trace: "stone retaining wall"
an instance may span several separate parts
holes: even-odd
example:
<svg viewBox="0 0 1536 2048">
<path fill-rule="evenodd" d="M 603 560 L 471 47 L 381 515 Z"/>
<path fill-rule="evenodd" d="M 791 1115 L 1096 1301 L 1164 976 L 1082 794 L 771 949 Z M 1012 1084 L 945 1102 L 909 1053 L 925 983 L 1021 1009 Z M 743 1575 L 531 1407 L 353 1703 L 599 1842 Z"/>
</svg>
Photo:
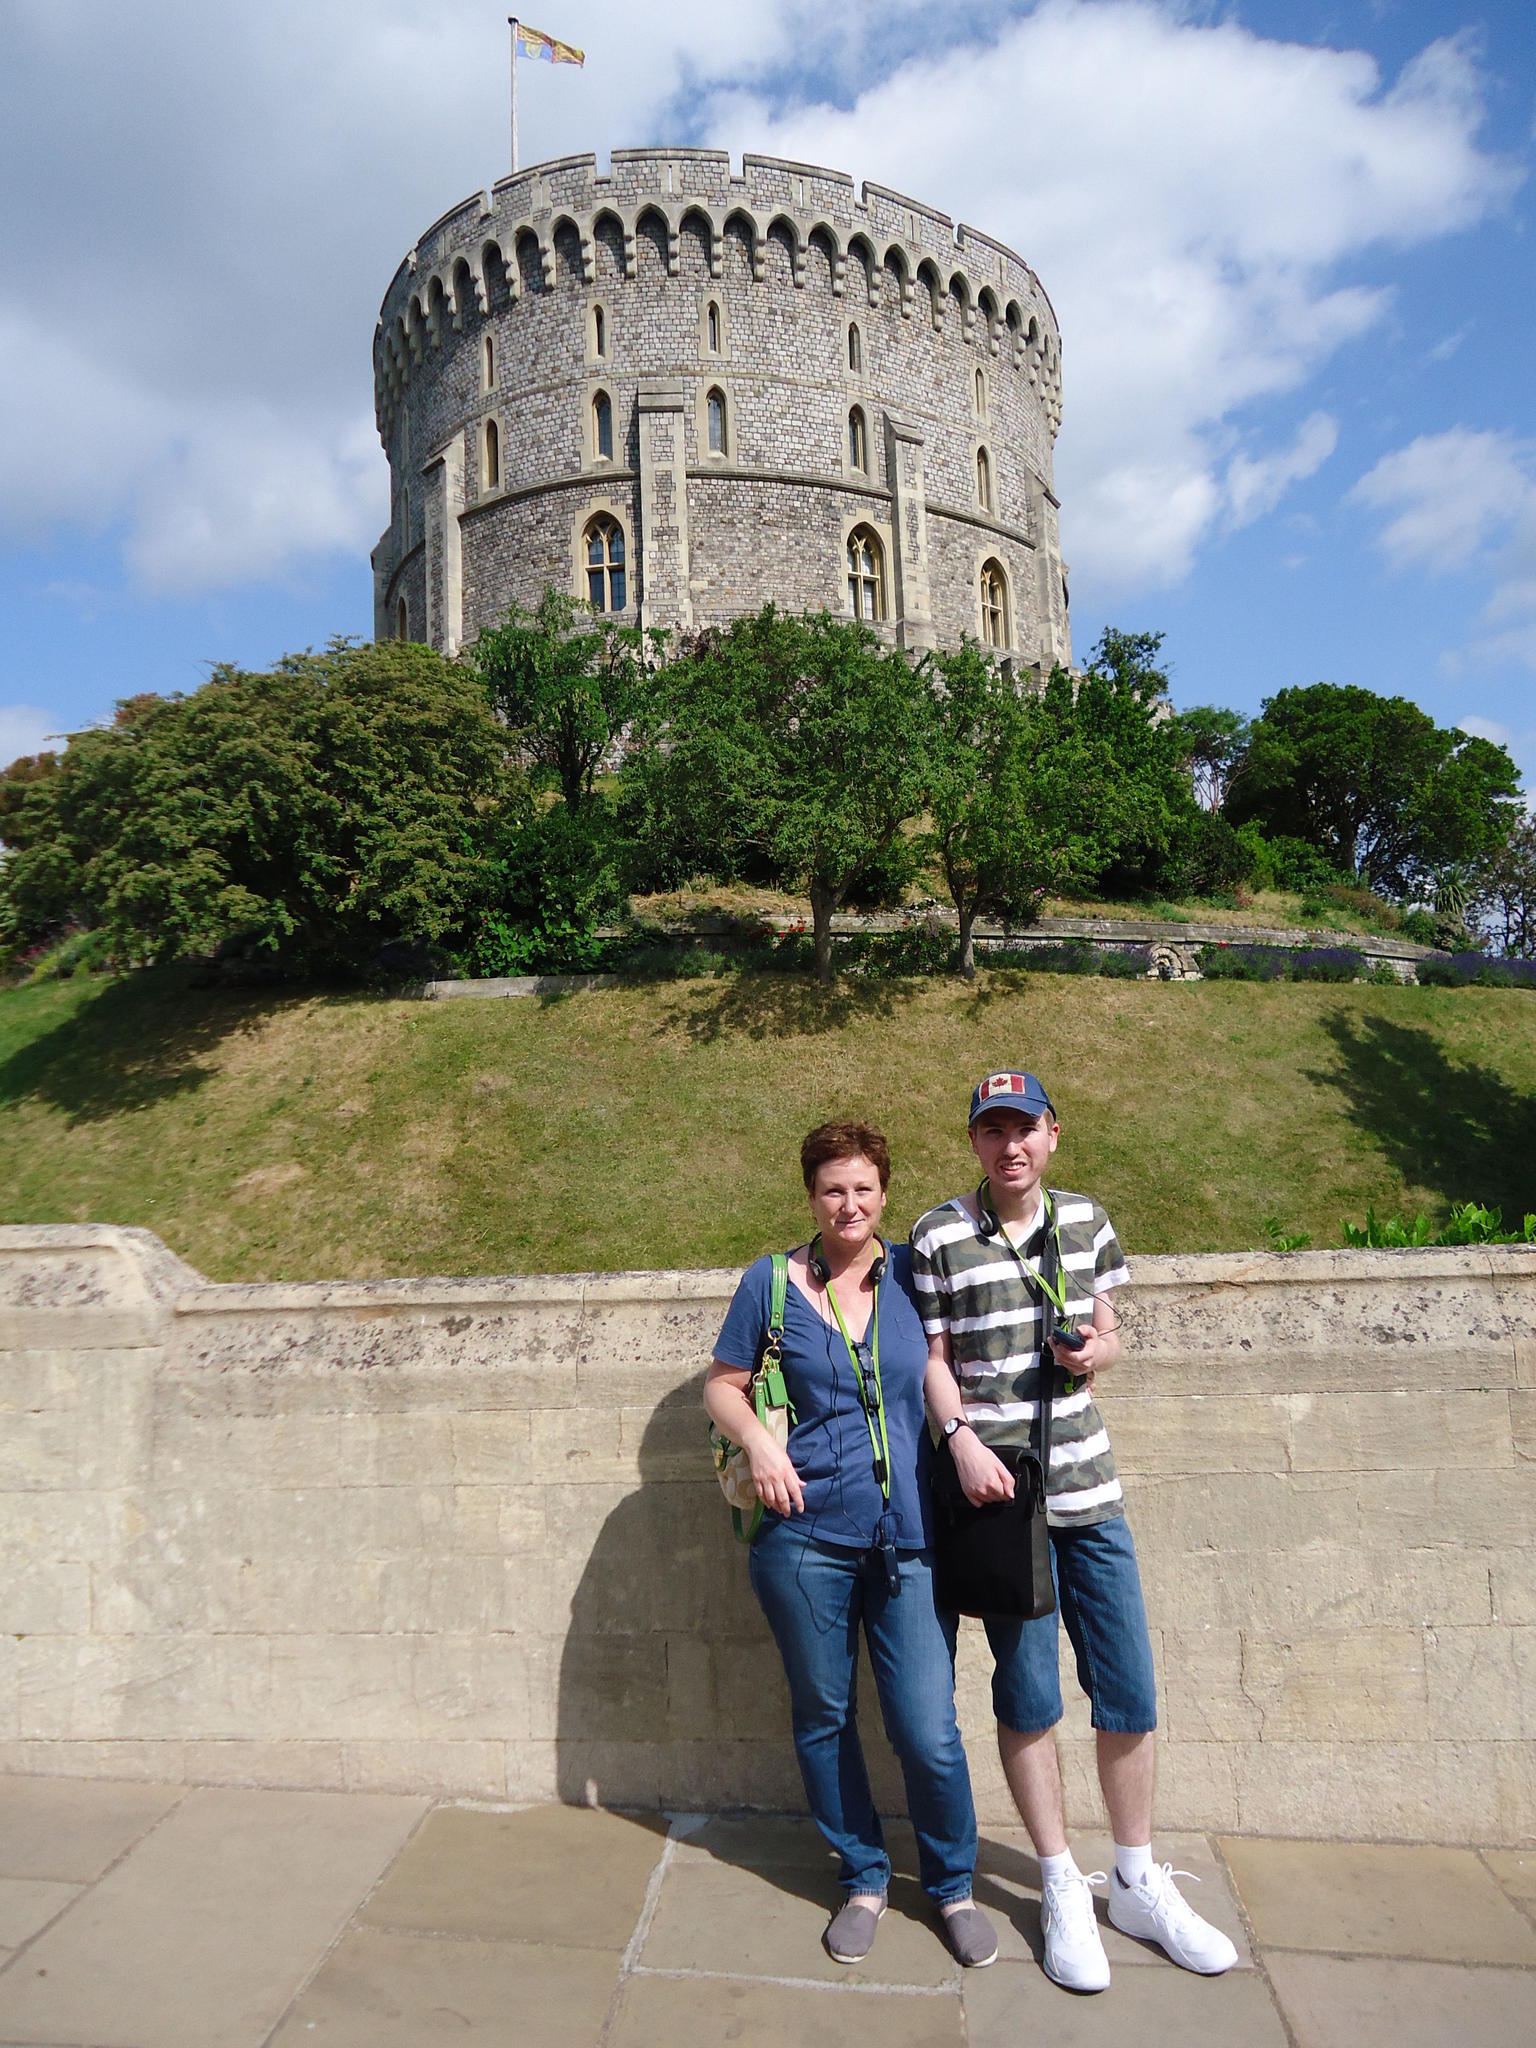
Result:
<svg viewBox="0 0 1536 2048">
<path fill-rule="evenodd" d="M 393 1787 L 531 1801 L 557 1794 L 648 1806 L 799 1805 L 781 1678 L 706 1461 L 697 1383 L 735 1276 L 719 1272 L 262 1286 L 209 1286 L 145 1232 L 105 1228 L 0 1228 L 0 1769 L 272 1785 Z M 1129 1352 L 1103 1394 L 1144 1565 L 1163 1702 L 1158 1812 L 1165 1827 L 1514 1844 L 1536 1835 L 1536 1249 L 1143 1258 L 1128 1300 Z M 958 1686 L 982 1814 L 1008 1813 L 990 1733 L 985 1646 L 967 1623 Z M 1082 1823 L 1097 1812 L 1090 1730 L 1074 1689 L 1062 1737 L 1071 1801 Z M 876 1736 L 884 1796 L 898 1799 L 893 1767 Z"/>
</svg>

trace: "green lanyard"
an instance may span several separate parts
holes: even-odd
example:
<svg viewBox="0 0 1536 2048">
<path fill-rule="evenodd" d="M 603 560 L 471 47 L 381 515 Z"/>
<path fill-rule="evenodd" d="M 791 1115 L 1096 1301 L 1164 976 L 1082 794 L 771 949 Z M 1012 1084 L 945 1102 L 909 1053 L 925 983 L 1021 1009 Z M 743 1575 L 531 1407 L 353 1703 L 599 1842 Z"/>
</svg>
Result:
<svg viewBox="0 0 1536 2048">
<path fill-rule="evenodd" d="M 890 1499 L 890 1463 L 879 1356 L 879 1285 L 875 1286 L 871 1323 L 871 1352 L 875 1397 L 872 1405 L 855 1345 L 849 1333 L 829 1278 L 825 1290 L 829 1299 L 852 1366 L 870 1436 L 875 1474 L 881 1490 L 883 1503 L 888 1507 Z"/>
<path fill-rule="evenodd" d="M 1059 1230 L 1049 1190 L 1042 1190 L 1046 1221 L 1055 1238 L 1057 1259 L 1057 1282 L 1054 1288 L 1043 1271 L 1038 1271 L 1028 1263 L 1019 1247 L 1009 1235 L 1000 1218 L 996 1219 L 1002 1240 L 1021 1268 L 1027 1284 L 1037 1283 L 1043 1296 L 1057 1311 L 1059 1316 L 1066 1317 L 1066 1294 L 1065 1279 L 1061 1269 Z M 978 1205 L 992 1211 L 989 1181 L 984 1179 L 978 1191 Z M 1069 1371 L 1064 1371 L 1064 1391 L 1069 1394 L 1075 1391 L 1076 1379 Z M 1042 1330 L 1041 1344 L 1042 1368 L 1049 1349 L 1048 1335 Z M 985 1205 L 980 1201 L 984 1191 Z"/>
</svg>

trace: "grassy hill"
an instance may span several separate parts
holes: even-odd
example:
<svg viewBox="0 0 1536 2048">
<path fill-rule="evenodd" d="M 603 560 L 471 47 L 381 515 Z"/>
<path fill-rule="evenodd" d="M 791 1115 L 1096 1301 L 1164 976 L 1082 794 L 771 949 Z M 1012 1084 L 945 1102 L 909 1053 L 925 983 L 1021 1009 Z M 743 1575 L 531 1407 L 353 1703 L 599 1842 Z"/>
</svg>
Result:
<svg viewBox="0 0 1536 2048">
<path fill-rule="evenodd" d="M 1536 1203 L 1536 1000 L 1518 991 L 1129 983 L 984 971 L 974 988 L 939 979 L 822 989 L 789 977 L 747 975 L 604 991 L 547 1001 L 419 1003 L 357 996 L 257 997 L 194 990 L 181 977 L 78 978 L 0 991 L 0 1222 L 104 1221 L 146 1226 L 216 1279 L 731 1265 L 799 1234 L 806 1213 L 795 1163 L 799 1136 L 827 1114 L 859 1110 L 884 1123 L 897 1161 L 888 1224 L 900 1232 L 926 1203 L 975 1178 L 963 1127 L 970 1084 L 986 1067 L 1023 1062 L 1047 1078 L 1064 1124 L 1055 1180 L 1100 1195 L 1132 1253 L 1264 1246 L 1266 1217 L 1337 1244 L 1341 1218 L 1483 1200 L 1515 1217 Z"/>
</svg>

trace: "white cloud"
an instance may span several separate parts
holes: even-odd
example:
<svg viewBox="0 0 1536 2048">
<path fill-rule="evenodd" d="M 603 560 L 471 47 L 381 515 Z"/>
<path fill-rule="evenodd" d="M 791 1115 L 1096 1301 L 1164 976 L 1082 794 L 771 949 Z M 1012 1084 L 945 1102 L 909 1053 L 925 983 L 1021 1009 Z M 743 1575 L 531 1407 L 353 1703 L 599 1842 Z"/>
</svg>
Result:
<svg viewBox="0 0 1536 2048">
<path fill-rule="evenodd" d="M 19 703 L 0 706 L 0 769 L 23 756 L 36 755 L 53 741 L 55 750 L 61 750 L 57 737 L 58 717 L 34 706 Z"/>
<path fill-rule="evenodd" d="M 1435 576 L 1450 570 L 1468 570 L 1488 593 L 1466 644 L 1447 650 L 1440 662 L 1448 674 L 1461 675 L 1480 667 L 1518 665 L 1536 670 L 1536 446 L 1507 432 L 1458 428 L 1420 437 L 1379 460 L 1352 488 L 1347 499 L 1384 516 L 1376 543 L 1393 570 L 1422 569 Z"/>
<path fill-rule="evenodd" d="M 690 137 L 809 157 L 916 193 L 1017 245 L 1043 277 L 1064 328 L 1066 411 L 1057 478 L 1078 598 L 1179 578 L 1222 518 L 1257 517 L 1325 455 L 1315 412 L 1291 445 L 1269 448 L 1242 427 L 1245 407 L 1297 394 L 1333 353 L 1381 319 L 1390 293 L 1347 272 L 1368 248 L 1417 245 L 1481 219 L 1513 189 L 1513 173 L 1478 146 L 1482 88 L 1466 41 L 1435 42 L 1388 84 L 1367 55 L 1269 42 L 1230 22 L 1204 25 L 1174 0 L 1048 0 L 1025 14 L 1001 0 L 863 0 L 832 10 L 808 0 L 683 0 L 632 10 L 569 0 L 559 29 L 589 50 L 585 70 L 529 66 L 521 99 L 524 157 Z M 191 589 L 285 574 L 325 550 L 363 550 L 387 520 L 382 468 L 356 421 L 371 392 L 369 353 L 377 302 L 409 240 L 447 208 L 506 167 L 506 27 L 475 0 L 439 0 L 427 19 L 413 0 L 272 0 L 257 9 L 208 8 L 201 0 L 143 0 L 131 10 L 12 0 L 0 94 L 0 255 L 12 284 L 0 325 L 0 514 L 28 536 L 61 523 L 124 527 L 127 565 L 144 584 Z"/>
<path fill-rule="evenodd" d="M 1274 509 L 1291 484 L 1312 476 L 1335 450 L 1338 438 L 1337 422 L 1325 412 L 1315 412 L 1302 424 L 1290 448 L 1258 460 L 1239 453 L 1227 466 L 1226 493 L 1232 525 L 1241 527 Z"/>
<path fill-rule="evenodd" d="M 1046 283 L 1063 327 L 1065 414 L 1056 474 L 1075 589 L 1108 592 L 1181 577 L 1233 496 L 1223 483 L 1220 459 L 1242 408 L 1296 392 L 1340 346 L 1380 321 L 1391 295 L 1339 273 L 1370 248 L 1417 244 L 1479 220 L 1513 190 L 1513 173 L 1479 149 L 1480 89 L 1469 45 L 1459 38 L 1431 45 L 1387 88 L 1370 56 L 1266 41 L 1231 22 L 1203 26 L 1151 0 L 1050 0 L 985 46 L 913 62 L 839 112 L 814 104 L 776 116 L 760 97 L 722 96 L 709 123 L 719 139 L 837 162 L 940 202 L 1019 247 Z M 1230 482 L 1249 506 L 1286 481 L 1287 464 L 1322 447 L 1316 415 L 1291 455 L 1248 454 Z"/>
</svg>

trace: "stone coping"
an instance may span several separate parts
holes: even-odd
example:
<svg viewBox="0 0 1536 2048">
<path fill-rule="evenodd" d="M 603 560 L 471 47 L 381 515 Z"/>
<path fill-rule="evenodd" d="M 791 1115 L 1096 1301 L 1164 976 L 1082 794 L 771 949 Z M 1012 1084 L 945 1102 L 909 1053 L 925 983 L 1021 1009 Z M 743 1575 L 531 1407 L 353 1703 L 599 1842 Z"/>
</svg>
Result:
<svg viewBox="0 0 1536 2048">
<path fill-rule="evenodd" d="M 558 1306 L 717 1301 L 730 1298 L 743 1268 L 720 1268 L 471 1276 L 431 1276 L 297 1282 L 210 1282 L 170 1251 L 154 1233 L 133 1226 L 93 1225 L 0 1225 L 0 1265 L 24 1255 L 45 1260 L 91 1251 L 108 1251 L 139 1272 L 145 1294 L 179 1317 L 243 1313 L 253 1310 L 376 1310 L 503 1305 Z M 1536 1244 L 1307 1250 L 1285 1253 L 1256 1251 L 1138 1256 L 1135 1260 L 1132 1296 L 1262 1286 L 1361 1287 L 1388 1281 L 1400 1291 L 1417 1285 L 1443 1286 L 1460 1278 L 1509 1282 L 1536 1276 Z"/>
</svg>

